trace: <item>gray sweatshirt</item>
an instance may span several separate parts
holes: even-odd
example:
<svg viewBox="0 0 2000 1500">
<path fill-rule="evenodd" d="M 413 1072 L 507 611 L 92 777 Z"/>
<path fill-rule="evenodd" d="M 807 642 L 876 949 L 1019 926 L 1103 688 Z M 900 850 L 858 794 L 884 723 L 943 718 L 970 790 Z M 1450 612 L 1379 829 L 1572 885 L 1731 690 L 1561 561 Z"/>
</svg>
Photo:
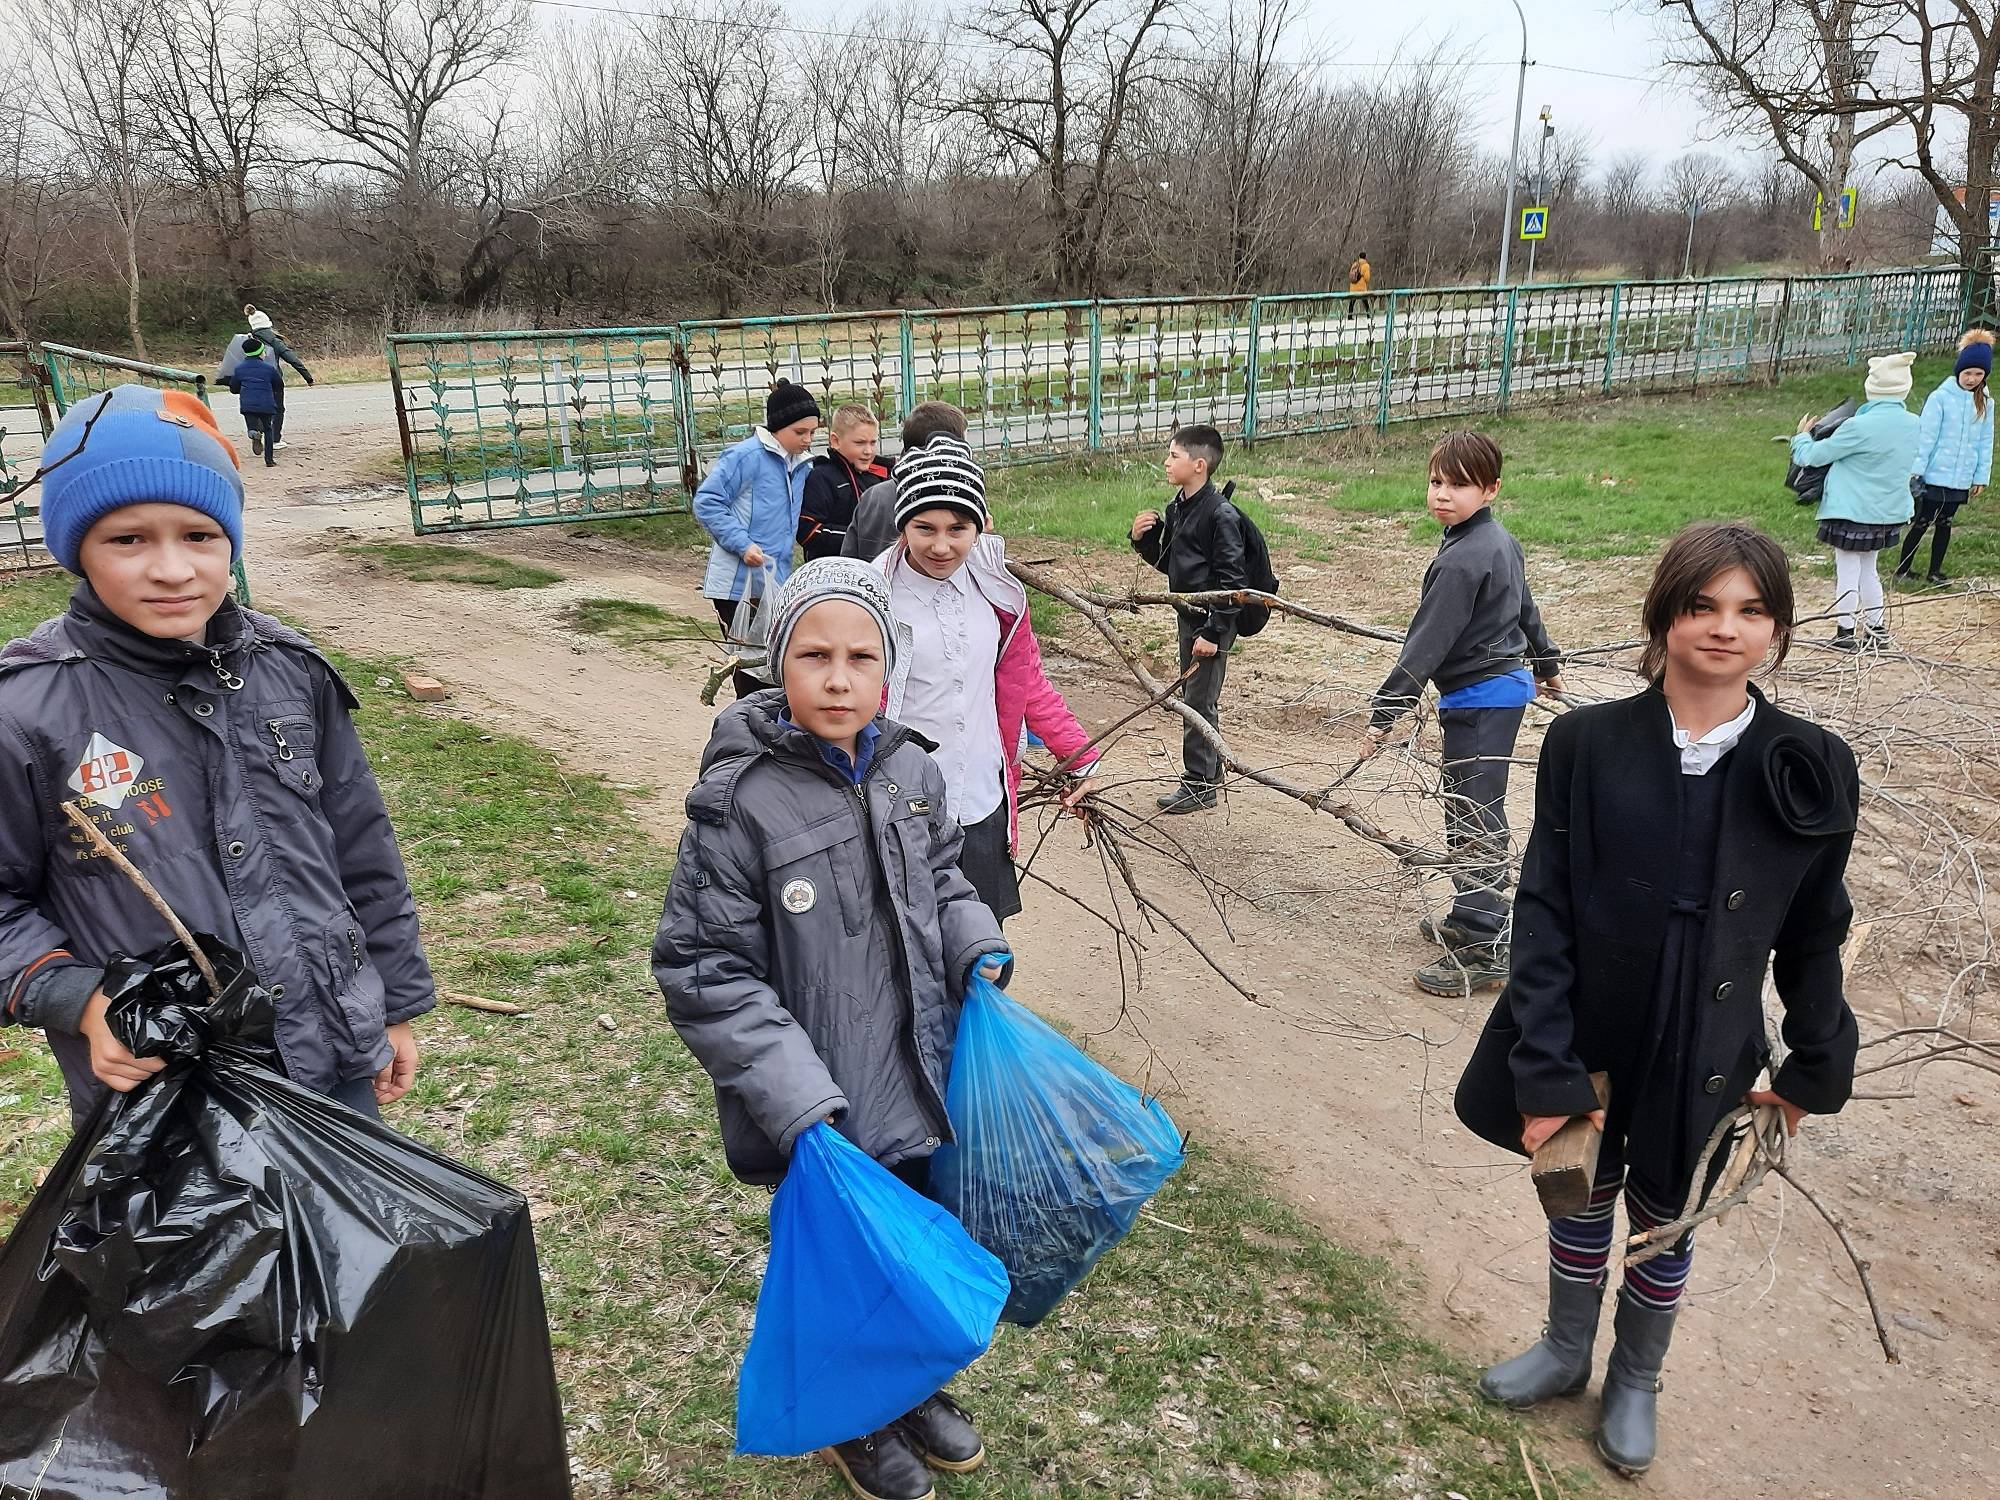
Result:
<svg viewBox="0 0 2000 1500">
<path fill-rule="evenodd" d="M 1526 581 L 1522 548 L 1486 507 L 1464 522 L 1446 528 L 1441 545 L 1424 576 L 1419 607 L 1410 627 L 1399 660 L 1374 697 L 1371 727 L 1384 728 L 1419 701 L 1427 680 L 1445 694 L 1491 677 L 1506 675 L 1530 664 L 1538 680 L 1556 675 L 1561 655 L 1547 633 Z"/>
</svg>

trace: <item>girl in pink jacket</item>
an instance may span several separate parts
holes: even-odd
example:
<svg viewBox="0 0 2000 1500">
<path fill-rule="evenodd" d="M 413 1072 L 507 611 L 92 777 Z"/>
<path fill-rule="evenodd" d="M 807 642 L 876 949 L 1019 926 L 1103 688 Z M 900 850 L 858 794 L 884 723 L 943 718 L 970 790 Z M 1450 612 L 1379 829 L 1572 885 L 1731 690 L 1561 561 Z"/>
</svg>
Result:
<svg viewBox="0 0 2000 1500">
<path fill-rule="evenodd" d="M 949 811 L 965 832 L 960 868 L 995 916 L 1003 921 L 1022 909 L 1012 855 L 1018 844 L 1019 789 L 1028 730 L 1039 736 L 1059 760 L 1077 757 L 1072 773 L 1080 777 L 1097 761 L 1089 735 L 1044 671 L 1025 591 L 1007 570 L 1003 541 L 990 533 L 982 472 L 966 444 L 943 434 L 898 460 L 895 471 L 897 543 L 875 561 L 888 579 L 902 662 L 888 690 L 887 715 L 931 739 L 948 788 Z M 1063 797 L 1072 806 L 1084 790 L 1079 779 Z"/>
</svg>

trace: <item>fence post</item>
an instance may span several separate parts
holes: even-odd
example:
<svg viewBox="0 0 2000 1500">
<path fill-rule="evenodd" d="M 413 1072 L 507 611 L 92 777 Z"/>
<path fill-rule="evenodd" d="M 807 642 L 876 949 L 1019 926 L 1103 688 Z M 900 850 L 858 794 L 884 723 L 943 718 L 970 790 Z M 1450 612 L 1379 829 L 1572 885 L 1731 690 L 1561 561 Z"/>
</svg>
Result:
<svg viewBox="0 0 2000 1500">
<path fill-rule="evenodd" d="M 1915 350 L 1919 348 L 1917 341 L 1918 329 L 1922 321 L 1918 316 L 1920 297 L 1927 297 L 1928 282 L 1920 273 L 1913 273 L 1909 280 L 1909 290 L 1908 307 L 1904 326 L 1905 330 L 1901 345 L 1902 349 Z"/>
<path fill-rule="evenodd" d="M 1702 284 L 1702 295 L 1696 318 L 1694 346 L 1694 361 L 1691 384 L 1691 390 L 1698 390 L 1701 376 L 1703 355 L 1705 350 L 1705 339 L 1712 283 L 1704 280 Z"/>
<path fill-rule="evenodd" d="M 1377 430 L 1385 433 L 1389 420 L 1392 381 L 1395 326 L 1399 292 L 1391 291 L 1385 300 L 1385 317 L 1381 357 L 1381 369 L 1378 397 Z"/>
<path fill-rule="evenodd" d="M 915 405 L 914 337 L 910 313 L 906 310 L 899 313 L 899 418 L 907 418 Z"/>
<path fill-rule="evenodd" d="M 1254 297 L 1250 301 L 1247 367 L 1244 381 L 1245 399 L 1242 423 L 1243 437 L 1246 446 L 1254 445 L 1257 433 L 1260 351 L 1261 340 L 1260 334 L 1262 299 Z"/>
<path fill-rule="evenodd" d="M 691 364 L 688 354 L 685 329 L 676 324 L 671 330 L 669 339 L 673 372 L 673 386 L 679 447 L 680 470 L 683 488 L 691 495 L 699 483 L 696 455 L 696 422 L 692 399 Z"/>
<path fill-rule="evenodd" d="M 1752 282 L 1749 312 L 1747 320 L 1746 339 L 1744 355 L 1743 378 L 1746 383 L 1754 378 L 1757 322 L 1759 309 L 1761 305 L 1761 283 Z"/>
<path fill-rule="evenodd" d="M 48 382 L 54 400 L 56 416 L 59 418 L 67 412 L 69 405 L 67 394 L 56 360 L 56 356 L 44 348 L 41 355 Z M 1968 280 L 1968 304 L 1970 295 L 1970 284 Z"/>
<path fill-rule="evenodd" d="M 1858 293 L 1851 311 L 1851 328 L 1849 346 L 1845 362 L 1850 366 L 1854 364 L 1859 356 L 1864 324 L 1869 300 L 1869 279 L 1864 274 L 1858 280 Z"/>
<path fill-rule="evenodd" d="M 1087 431 L 1087 447 L 1091 452 L 1102 449 L 1102 375 L 1101 342 L 1102 329 L 1101 302 L 1094 298 L 1089 305 L 1088 327 L 1089 345 L 1089 377 Z"/>
<path fill-rule="evenodd" d="M 1510 288 L 1508 292 L 1506 321 L 1498 395 L 1497 412 L 1502 415 L 1506 413 L 1510 395 L 1519 288 Z"/>
<path fill-rule="evenodd" d="M 1603 394 L 1608 396 L 1612 391 L 1614 384 L 1614 372 L 1622 297 L 1624 283 L 1615 281 L 1612 285 L 1606 355 L 1602 386 Z"/>
<path fill-rule="evenodd" d="M 1774 384 L 1782 377 L 1785 343 L 1794 286 L 1793 278 L 1786 276 L 1783 280 L 1779 311 L 1773 343 L 1773 353 L 1771 371 L 1771 379 Z"/>
</svg>

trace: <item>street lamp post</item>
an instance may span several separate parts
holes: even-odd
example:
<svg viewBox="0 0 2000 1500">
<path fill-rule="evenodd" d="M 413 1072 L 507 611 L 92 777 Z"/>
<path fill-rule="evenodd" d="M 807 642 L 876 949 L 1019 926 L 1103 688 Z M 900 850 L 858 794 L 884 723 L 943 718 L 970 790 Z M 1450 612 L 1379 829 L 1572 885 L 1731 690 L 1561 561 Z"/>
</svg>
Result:
<svg viewBox="0 0 2000 1500">
<path fill-rule="evenodd" d="M 1508 282 L 1511 245 L 1515 229 L 1515 188 L 1518 175 L 1519 146 L 1527 70 L 1529 65 L 1527 27 L 1520 0 L 1512 0 L 1521 24 L 1522 46 L 1517 87 L 1517 97 L 1502 228 L 1498 281 L 1503 287 Z"/>
<path fill-rule="evenodd" d="M 1689 279 L 1691 275 L 1691 262 L 1696 223 L 1700 206 L 1698 197 L 1691 197 L 1689 202 L 1688 227 L 1684 254 L 1683 279 Z"/>
<path fill-rule="evenodd" d="M 1552 107 L 1544 105 L 1539 116 L 1542 127 L 1538 153 L 1538 164 L 1532 206 L 1547 207 L 1546 160 L 1547 145 L 1554 133 L 1552 122 Z M 1527 280 L 1531 285 L 1535 279 L 1539 240 L 1530 240 Z M 1548 227 L 1544 219 L 1544 231 Z"/>
</svg>

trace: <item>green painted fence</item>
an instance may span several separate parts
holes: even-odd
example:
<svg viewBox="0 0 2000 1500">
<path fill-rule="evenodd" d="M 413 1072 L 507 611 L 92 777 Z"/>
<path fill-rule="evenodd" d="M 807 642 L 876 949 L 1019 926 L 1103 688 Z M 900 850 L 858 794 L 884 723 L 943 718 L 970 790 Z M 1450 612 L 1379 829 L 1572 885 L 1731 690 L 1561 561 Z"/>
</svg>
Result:
<svg viewBox="0 0 2000 1500">
<path fill-rule="evenodd" d="M 1155 447 L 1183 422 L 1208 422 L 1242 442 L 1439 416 L 1485 414 L 1573 398 L 1768 380 L 1786 371 L 1893 350 L 1948 348 L 1966 323 L 1973 282 L 1955 267 L 1812 277 L 1764 277 L 1237 297 L 1151 298 L 689 322 L 643 328 L 388 336 L 387 347 L 415 530 L 436 532 L 680 511 L 709 461 L 760 422 L 766 393 L 781 378 L 811 387 L 829 419 L 840 404 L 864 404 L 881 418 L 892 450 L 895 424 L 921 401 L 944 400 L 966 411 L 972 442 L 990 464 L 1031 462 L 1083 452 Z"/>
</svg>

